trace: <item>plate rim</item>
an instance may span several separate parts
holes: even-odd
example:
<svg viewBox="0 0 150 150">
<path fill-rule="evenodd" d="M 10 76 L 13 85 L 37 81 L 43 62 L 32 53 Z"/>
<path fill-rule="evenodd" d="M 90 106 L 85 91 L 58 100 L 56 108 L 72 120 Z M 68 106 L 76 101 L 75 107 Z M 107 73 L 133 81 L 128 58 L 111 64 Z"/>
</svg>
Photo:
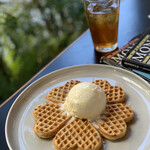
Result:
<svg viewBox="0 0 150 150">
<path fill-rule="evenodd" d="M 143 82 L 141 83 L 143 83 L 150 88 L 150 84 L 142 78 L 136 74 L 130 71 L 126 70 L 125 69 L 114 66 L 102 64 L 84 64 L 82 65 L 78 65 L 66 67 L 56 70 L 46 74 L 34 81 L 29 85 L 18 95 L 16 99 L 11 106 L 7 114 L 6 120 L 5 123 L 5 136 L 6 142 L 8 146 L 9 149 L 13 149 L 12 144 L 10 144 L 8 136 L 8 131 L 7 133 L 8 127 L 8 123 L 11 111 L 12 111 L 14 106 L 17 102 L 23 93 L 30 88 L 35 84 L 44 78 L 45 78 L 50 75 L 63 71 L 67 70 L 72 69 L 83 67 L 94 67 L 92 66 L 100 67 L 104 67 L 113 69 L 118 70 L 122 72 L 123 70 L 123 72 L 127 72 L 132 75 L 136 77 L 137 78 Z"/>
</svg>

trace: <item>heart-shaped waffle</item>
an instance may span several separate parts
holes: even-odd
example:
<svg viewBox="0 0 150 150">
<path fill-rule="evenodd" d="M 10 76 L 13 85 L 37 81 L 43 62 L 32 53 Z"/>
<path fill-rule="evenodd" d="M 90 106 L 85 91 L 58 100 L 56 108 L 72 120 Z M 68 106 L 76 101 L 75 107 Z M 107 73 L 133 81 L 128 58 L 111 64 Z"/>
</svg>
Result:
<svg viewBox="0 0 150 150">
<path fill-rule="evenodd" d="M 133 119 L 134 115 L 133 111 L 132 110 L 129 106 L 126 105 L 121 103 L 116 103 L 118 104 L 111 104 L 106 106 L 106 110 L 104 114 L 102 115 L 102 119 L 103 123 L 98 123 L 97 121 L 98 127 L 99 125 L 100 132 L 104 137 L 110 140 L 115 140 L 122 137 L 126 134 L 127 127 L 126 123 Z"/>
<path fill-rule="evenodd" d="M 107 104 L 111 104 L 120 103 L 124 102 L 126 98 L 124 90 L 120 87 L 116 86 L 110 86 L 110 88 L 109 86 L 107 90 L 105 90 L 105 92 L 107 100 Z"/>
<path fill-rule="evenodd" d="M 111 86 L 109 82 L 106 80 L 102 81 L 104 80 L 95 80 L 93 83 L 100 86 L 104 91 L 106 95 L 107 100 L 107 104 L 121 103 L 125 101 L 126 98 L 124 90 L 120 87 L 116 86 Z"/>
<path fill-rule="evenodd" d="M 93 83 L 100 86 L 104 91 L 108 89 L 111 85 L 110 84 L 107 80 L 94 80 L 96 81 L 92 82 Z"/>
<path fill-rule="evenodd" d="M 64 112 L 61 110 L 60 109 L 61 106 L 57 103 L 50 102 L 47 104 L 45 104 L 37 106 L 34 110 L 32 114 L 34 119 L 37 122 L 34 125 L 33 130 L 36 135 L 43 138 L 48 138 L 54 136 L 65 124 L 71 117 L 68 116 L 62 113 Z"/>
<path fill-rule="evenodd" d="M 53 144 L 56 150 L 62 150 L 60 149 L 67 150 L 99 150 L 102 145 L 102 139 L 98 131 L 94 128 L 92 124 L 86 120 L 76 119 L 75 119 L 72 121 L 60 130 L 57 134 L 53 140 Z"/>
<path fill-rule="evenodd" d="M 60 86 L 52 89 L 48 94 L 46 98 L 46 99 L 48 102 L 51 101 L 58 103 L 64 103 L 66 97 L 73 86 L 81 82 L 76 80 L 75 80 L 71 80 L 67 82 L 64 86 Z"/>
</svg>

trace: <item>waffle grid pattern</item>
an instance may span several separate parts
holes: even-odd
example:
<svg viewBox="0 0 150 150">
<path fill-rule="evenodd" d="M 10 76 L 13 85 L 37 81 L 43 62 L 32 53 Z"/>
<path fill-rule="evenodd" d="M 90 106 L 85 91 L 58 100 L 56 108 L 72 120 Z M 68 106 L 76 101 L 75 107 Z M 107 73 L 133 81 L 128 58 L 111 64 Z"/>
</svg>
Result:
<svg viewBox="0 0 150 150">
<path fill-rule="evenodd" d="M 107 80 L 96 80 L 93 82 L 91 82 L 101 87 L 104 91 L 108 89 L 111 85 L 110 84 Z"/>
<path fill-rule="evenodd" d="M 80 119 L 75 119 L 69 124 L 60 130 L 55 137 L 53 141 L 54 145 L 56 149 L 63 149 L 67 150 L 72 149 L 77 149 L 77 148 L 81 150 L 90 150 L 94 149 L 97 150 L 101 147 L 102 143 L 102 140 L 100 135 L 98 131 L 87 121 L 83 121 Z"/>
<path fill-rule="evenodd" d="M 107 90 L 105 90 L 106 97 L 107 99 L 107 103 L 110 104 L 120 103 L 125 101 L 125 96 L 126 98 L 125 93 L 121 87 L 114 86 L 110 86 Z"/>
<path fill-rule="evenodd" d="M 107 105 L 106 109 L 111 115 L 112 116 L 116 117 L 117 120 L 119 116 L 120 117 L 126 122 L 128 122 L 133 119 L 133 114 L 134 116 L 132 109 L 128 106 L 124 104 L 120 103 L 116 103 L 118 104 Z"/>
<path fill-rule="evenodd" d="M 62 115 L 63 112 L 60 110 L 60 106 L 56 103 L 49 102 L 48 104 L 40 105 L 35 108 L 33 112 L 33 118 L 34 118 L 36 122 L 33 128 L 35 134 L 43 138 L 47 138 L 52 136 L 55 135 L 55 134 L 71 117 L 70 117 L 66 115 Z"/>
<path fill-rule="evenodd" d="M 59 103 L 64 103 L 66 97 L 73 86 L 81 82 L 76 80 L 75 80 L 71 80 L 69 81 L 63 86 L 57 87 L 52 89 L 48 94 L 46 98 L 47 101 L 51 101 Z"/>
<path fill-rule="evenodd" d="M 126 122 L 129 122 L 132 118 L 133 120 L 133 112 L 130 107 L 126 105 L 121 103 L 116 103 L 118 104 L 107 105 L 106 111 L 103 115 L 102 118 L 103 124 L 97 123 L 100 128 L 100 131 L 102 135 L 108 139 L 113 140 L 123 137 L 125 134 L 127 129 Z"/>
</svg>

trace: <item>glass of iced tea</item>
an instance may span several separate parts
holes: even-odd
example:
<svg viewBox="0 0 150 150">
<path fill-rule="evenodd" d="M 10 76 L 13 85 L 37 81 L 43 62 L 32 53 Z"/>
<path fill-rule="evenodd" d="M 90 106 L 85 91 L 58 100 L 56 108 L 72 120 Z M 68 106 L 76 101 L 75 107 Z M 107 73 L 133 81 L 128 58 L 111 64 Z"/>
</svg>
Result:
<svg viewBox="0 0 150 150">
<path fill-rule="evenodd" d="M 117 48 L 118 32 L 118 26 L 119 14 L 119 10 L 120 0 L 83 0 L 84 2 L 84 7 L 90 30 L 92 38 L 94 45 L 95 50 L 99 52 L 109 52 Z"/>
</svg>

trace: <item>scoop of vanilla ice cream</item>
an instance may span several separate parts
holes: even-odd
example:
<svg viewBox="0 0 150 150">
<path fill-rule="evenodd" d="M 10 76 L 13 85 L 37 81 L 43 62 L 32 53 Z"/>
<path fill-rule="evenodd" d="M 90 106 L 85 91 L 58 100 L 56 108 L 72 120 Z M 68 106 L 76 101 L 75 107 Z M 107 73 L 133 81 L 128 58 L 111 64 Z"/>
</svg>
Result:
<svg viewBox="0 0 150 150">
<path fill-rule="evenodd" d="M 82 119 L 87 119 L 92 121 L 100 118 L 100 114 L 102 114 L 105 109 L 106 105 L 106 96 L 102 88 L 99 87 L 99 86 L 92 83 L 87 82 L 83 82 L 74 86 L 70 91 L 67 97 L 66 98 L 65 102 L 62 106 L 63 110 L 67 112 L 70 115 L 74 117 L 76 117 Z"/>
</svg>

